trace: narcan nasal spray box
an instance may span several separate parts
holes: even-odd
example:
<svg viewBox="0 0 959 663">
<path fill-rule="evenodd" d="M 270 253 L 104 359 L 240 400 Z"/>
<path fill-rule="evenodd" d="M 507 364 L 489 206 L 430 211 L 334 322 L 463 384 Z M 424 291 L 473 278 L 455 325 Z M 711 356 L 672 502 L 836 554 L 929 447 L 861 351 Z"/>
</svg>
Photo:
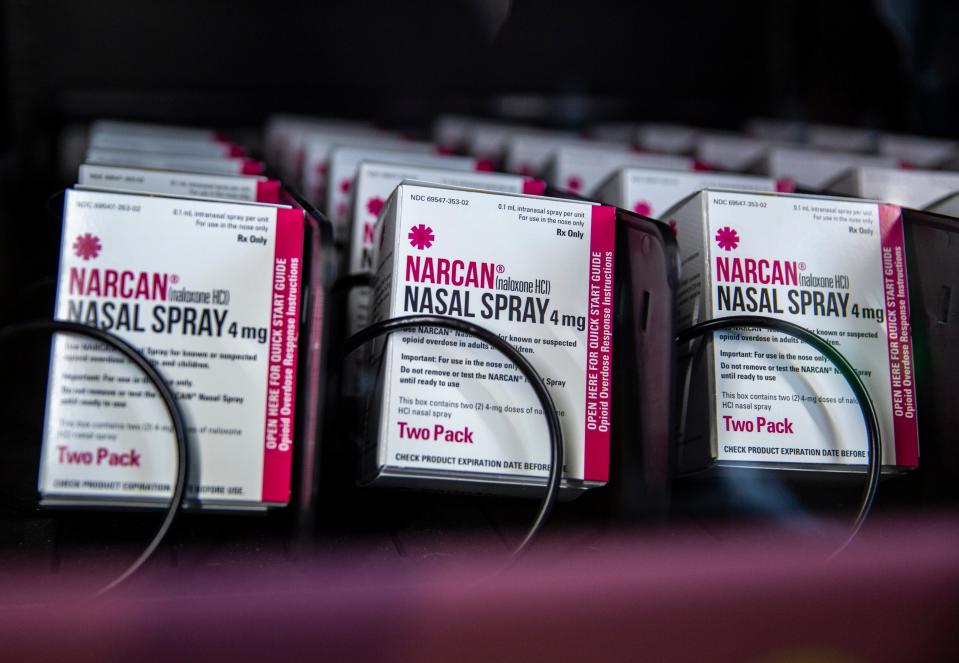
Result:
<svg viewBox="0 0 959 663">
<path fill-rule="evenodd" d="M 466 152 L 467 138 L 470 127 L 479 120 L 472 117 L 454 114 L 442 114 L 437 116 L 432 125 L 431 134 L 433 141 L 444 150 L 451 153 Z"/>
<path fill-rule="evenodd" d="M 699 129 L 683 125 L 654 123 L 646 123 L 638 126 L 633 141 L 641 149 L 652 152 L 685 155 L 692 154 L 695 148 L 696 141 L 700 133 Z"/>
<path fill-rule="evenodd" d="M 408 151 L 403 143 L 386 146 L 335 146 L 330 150 L 328 158 L 329 166 L 328 176 L 331 186 L 326 197 L 326 213 L 333 224 L 337 241 L 347 241 L 350 234 L 350 200 L 359 164 L 366 160 L 377 160 L 386 162 L 428 166 L 450 170 L 473 171 L 480 169 L 482 163 L 471 157 L 447 156 L 436 154 L 431 144 L 406 142 L 412 147 Z"/>
<path fill-rule="evenodd" d="M 304 226 L 303 211 L 286 207 L 70 190 L 65 195 L 60 266 L 55 317 L 104 329 L 123 338 L 144 352 L 174 389 L 187 418 L 195 473 L 189 477 L 188 497 L 206 507 L 253 508 L 287 504 L 290 494 Z M 169 418 L 153 387 L 135 367 L 101 344 L 65 335 L 56 336 L 52 351 L 39 485 L 45 504 L 162 505 L 171 496 L 176 456 Z"/>
<path fill-rule="evenodd" d="M 197 127 L 139 122 L 125 120 L 107 119 L 98 119 L 90 124 L 90 135 L 95 136 L 101 134 L 121 134 L 134 136 L 205 142 L 226 142 L 220 132 L 213 129 Z"/>
<path fill-rule="evenodd" d="M 595 123 L 590 126 L 587 133 L 591 138 L 631 145 L 637 144 L 637 133 L 638 127 L 635 122 L 615 121 Z"/>
<path fill-rule="evenodd" d="M 342 126 L 332 123 L 323 122 L 310 124 L 288 133 L 281 155 L 280 172 L 291 182 L 298 183 L 304 192 L 308 192 L 306 184 L 311 172 L 319 171 L 322 176 L 324 164 L 307 164 L 308 160 L 315 159 L 317 154 L 324 154 L 323 149 L 317 146 L 328 146 L 337 141 L 364 144 L 369 143 L 398 141 L 398 137 L 385 130 L 359 125 L 346 124 Z"/>
<path fill-rule="evenodd" d="M 562 144 L 556 148 L 545 171 L 545 178 L 552 186 L 581 195 L 588 196 L 605 180 L 619 168 L 630 166 L 679 170 L 693 170 L 694 162 L 690 158 L 666 154 L 645 154 L 623 147 Z"/>
<path fill-rule="evenodd" d="M 807 127 L 805 122 L 758 117 L 748 119 L 744 125 L 745 133 L 751 137 L 763 140 L 787 143 L 804 143 Z"/>
<path fill-rule="evenodd" d="M 111 150 L 122 150 L 219 158 L 242 157 L 247 153 L 238 145 L 217 140 L 199 140 L 183 138 L 124 133 L 112 133 L 100 131 L 91 133 L 89 140 L 89 147 Z"/>
<path fill-rule="evenodd" d="M 894 168 L 899 165 L 899 161 L 891 157 L 862 155 L 864 154 L 796 148 L 773 147 L 763 156 L 758 171 L 787 183 L 791 181 L 794 189 L 816 192 L 822 191 L 837 177 L 849 169 L 859 166 L 887 167 Z"/>
<path fill-rule="evenodd" d="M 314 131 L 305 142 L 302 169 L 301 186 L 305 196 L 313 205 L 325 210 L 331 209 L 328 204 L 330 198 L 336 195 L 335 187 L 341 185 L 341 181 L 334 180 L 329 189 L 331 165 L 330 160 L 334 148 L 340 147 L 393 149 L 426 154 L 436 154 L 436 147 L 429 143 L 405 140 L 395 136 L 367 133 L 320 132 Z M 342 195 L 349 198 L 348 188 Z"/>
<path fill-rule="evenodd" d="M 322 118 L 285 114 L 273 114 L 267 120 L 264 135 L 265 156 L 268 163 L 280 173 L 283 178 L 290 182 L 299 183 L 301 179 L 305 145 L 313 134 L 324 134 L 332 132 L 342 134 L 367 134 L 380 133 L 369 122 L 326 118 Z"/>
<path fill-rule="evenodd" d="M 612 363 L 613 277 L 615 208 L 578 201 L 480 191 L 426 184 L 403 183 L 395 190 L 382 213 L 383 238 L 374 285 L 374 321 L 422 312 L 467 319 L 494 331 L 524 354 L 540 373 L 558 408 L 566 449 L 565 486 L 581 489 L 606 483 L 609 469 L 610 393 Z M 380 367 L 378 386 L 371 401 L 364 479 L 375 484 L 495 492 L 524 492 L 523 487 L 544 485 L 549 463 L 548 432 L 539 403 L 520 371 L 507 359 L 476 338 L 442 329 L 397 334 L 380 344 L 371 365 Z"/>
<path fill-rule="evenodd" d="M 875 130 L 867 128 L 819 124 L 812 124 L 807 128 L 806 139 L 809 146 L 817 149 L 867 153 L 875 152 L 877 147 L 878 134 Z"/>
<path fill-rule="evenodd" d="M 367 161 L 360 164 L 356 175 L 350 227 L 351 236 L 348 269 L 349 274 L 373 274 L 375 267 L 375 258 L 378 245 L 377 219 L 385 204 L 395 188 L 404 180 L 410 180 L 475 189 L 541 195 L 545 192 L 545 181 L 514 175 L 486 172 L 468 172 L 414 164 Z M 369 324 L 369 288 L 359 288 L 350 295 L 348 333 L 353 333 Z"/>
<path fill-rule="evenodd" d="M 94 164 L 122 166 L 200 173 L 232 175 L 259 175 L 263 173 L 263 164 L 256 160 L 244 158 L 206 157 L 120 150 L 110 150 L 98 148 L 91 148 L 87 151 L 85 162 Z"/>
<path fill-rule="evenodd" d="M 216 175 L 90 164 L 82 164 L 79 169 L 77 184 L 134 192 L 163 194 L 250 202 L 279 203 L 279 181 L 260 176 L 236 176 Z"/>
<path fill-rule="evenodd" d="M 466 138 L 466 152 L 475 158 L 492 161 L 498 163 L 502 160 L 507 140 L 512 133 L 519 131 L 529 131 L 528 127 L 521 125 L 487 121 L 477 121 L 469 125 Z"/>
<path fill-rule="evenodd" d="M 619 170 L 597 189 L 593 196 L 596 200 L 632 211 L 644 216 L 659 219 L 664 212 L 691 194 L 703 189 L 719 187 L 738 190 L 773 191 L 777 189 L 777 181 L 766 177 L 718 173 L 705 171 L 689 172 L 630 167 Z"/>
<path fill-rule="evenodd" d="M 880 134 L 878 141 L 878 151 L 882 155 L 896 159 L 905 166 L 933 169 L 940 167 L 959 156 L 959 145 L 956 141 L 929 137 L 895 134 Z"/>
<path fill-rule="evenodd" d="M 873 202 L 824 197 L 708 190 L 693 195 L 666 213 L 676 221 L 683 271 L 679 302 L 680 330 L 700 320 L 739 314 L 765 315 L 790 321 L 816 332 L 841 352 L 858 371 L 876 406 L 882 431 L 884 467 L 916 468 L 919 458 L 915 385 L 901 208 Z M 689 406 L 678 456 L 680 470 L 693 471 L 713 463 L 779 468 L 840 469 L 866 462 L 866 435 L 860 408 L 840 373 L 813 348 L 793 338 L 763 329 L 716 333 L 704 349 L 705 376 L 687 373 L 690 404 L 703 403 L 703 407 Z"/>
<path fill-rule="evenodd" d="M 594 142 L 584 139 L 571 132 L 567 132 L 543 130 L 527 130 L 513 132 L 505 140 L 503 166 L 507 172 L 528 176 L 540 175 L 545 168 L 551 155 L 559 144 L 590 144 Z"/>
<path fill-rule="evenodd" d="M 920 170 L 911 170 L 871 167 L 858 167 L 847 171 L 832 181 L 828 186 L 828 191 L 834 194 L 867 198 L 917 209 L 922 209 L 953 193 L 959 192 L 959 172 Z"/>
<path fill-rule="evenodd" d="M 737 134 L 717 133 L 701 133 L 697 138 L 695 151 L 697 159 L 708 167 L 726 171 L 741 172 L 751 171 L 761 160 L 773 143 L 768 141 Z"/>
</svg>

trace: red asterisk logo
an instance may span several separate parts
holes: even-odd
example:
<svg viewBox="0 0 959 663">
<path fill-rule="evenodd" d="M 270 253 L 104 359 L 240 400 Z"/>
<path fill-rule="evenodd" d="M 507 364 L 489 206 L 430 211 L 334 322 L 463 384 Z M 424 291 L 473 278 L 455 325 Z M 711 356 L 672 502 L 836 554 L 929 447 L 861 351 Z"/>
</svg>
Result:
<svg viewBox="0 0 959 663">
<path fill-rule="evenodd" d="M 412 246 L 420 250 L 431 247 L 435 240 L 435 236 L 431 228 L 423 224 L 419 224 L 410 230 L 408 237 Z"/>
<path fill-rule="evenodd" d="M 776 180 L 776 191 L 779 192 L 791 193 L 796 191 L 796 181 L 790 177 L 786 177 Z"/>
<path fill-rule="evenodd" d="M 351 179 L 345 179 L 341 181 L 339 187 L 342 193 L 349 193 L 351 186 Z"/>
<path fill-rule="evenodd" d="M 568 178 L 566 184 L 567 188 L 572 191 L 579 191 L 582 186 L 582 182 L 580 178 L 574 175 Z"/>
<path fill-rule="evenodd" d="M 77 237 L 73 245 L 74 252 L 76 256 L 86 261 L 97 257 L 102 249 L 102 245 L 98 237 L 88 233 Z"/>
<path fill-rule="evenodd" d="M 652 212 L 652 206 L 648 201 L 644 200 L 640 200 L 635 203 L 634 207 L 634 211 L 638 214 L 645 216 L 650 216 Z"/>
<path fill-rule="evenodd" d="M 366 205 L 368 211 L 371 215 L 378 216 L 384 205 L 383 199 L 377 196 L 369 199 Z"/>
<path fill-rule="evenodd" d="M 730 251 L 738 247 L 740 240 L 737 232 L 733 229 L 727 226 L 725 226 L 716 233 L 715 238 L 718 245 L 722 250 Z"/>
</svg>

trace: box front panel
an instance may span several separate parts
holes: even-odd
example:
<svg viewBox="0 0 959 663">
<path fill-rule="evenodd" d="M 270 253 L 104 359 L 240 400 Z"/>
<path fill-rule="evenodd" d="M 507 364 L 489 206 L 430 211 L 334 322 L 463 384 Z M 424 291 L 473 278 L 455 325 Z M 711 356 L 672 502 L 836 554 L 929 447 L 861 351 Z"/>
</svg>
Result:
<svg viewBox="0 0 959 663">
<path fill-rule="evenodd" d="M 758 314 L 789 320 L 815 331 L 846 356 L 862 377 L 878 410 L 883 434 L 885 464 L 913 465 L 917 461 L 918 448 L 901 219 L 898 208 L 843 200 L 708 192 L 707 253 L 709 283 L 707 310 L 715 317 L 737 314 Z M 865 433 L 859 406 L 838 371 L 812 347 L 781 334 L 761 330 L 749 332 L 748 340 L 727 332 L 714 334 L 713 361 L 718 459 L 734 461 L 853 464 L 865 462 Z"/>
<path fill-rule="evenodd" d="M 302 216 L 292 210 L 158 198 L 71 191 L 67 193 L 56 316 L 105 329 L 131 342 L 148 356 L 172 385 L 188 419 L 190 437 L 196 451 L 190 494 L 198 492 L 200 500 L 231 503 L 286 502 L 289 490 L 302 238 Z M 79 338 L 60 336 L 55 340 L 51 363 L 40 488 L 45 497 L 161 499 L 170 495 L 176 455 L 169 418 L 154 389 L 135 368 L 111 350 Z"/>
<path fill-rule="evenodd" d="M 398 190 L 403 199 L 395 229 L 396 245 L 390 314 L 434 313 L 468 319 L 497 333 L 520 350 L 540 372 L 558 408 L 566 442 L 566 477 L 605 481 L 608 473 L 609 389 L 611 338 L 613 209 L 557 200 L 505 196 L 461 190 L 406 186 Z M 443 330 L 397 334 L 390 342 L 387 371 L 390 381 L 385 428 L 386 462 L 395 467 L 545 477 L 549 458 L 547 429 L 538 400 L 518 368 L 496 351 L 473 337 Z"/>
</svg>

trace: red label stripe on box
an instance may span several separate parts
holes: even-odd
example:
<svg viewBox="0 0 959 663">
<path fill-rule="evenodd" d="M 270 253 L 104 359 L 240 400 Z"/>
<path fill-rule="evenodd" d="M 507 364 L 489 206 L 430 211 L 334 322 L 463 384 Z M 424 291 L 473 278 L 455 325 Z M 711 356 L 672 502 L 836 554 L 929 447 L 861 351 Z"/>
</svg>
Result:
<svg viewBox="0 0 959 663">
<path fill-rule="evenodd" d="M 610 444 L 613 311 L 613 277 L 615 230 L 615 208 L 604 206 L 594 206 L 591 210 L 590 247 L 587 306 L 586 389 L 584 479 L 588 481 L 608 481 Z"/>
<path fill-rule="evenodd" d="M 304 218 L 302 209 L 277 209 L 272 297 L 270 301 L 270 327 L 267 372 L 267 396 L 264 438 L 264 453 L 262 501 L 270 503 L 287 503 L 289 499 L 294 433 L 300 293 L 301 286 Z"/>
<path fill-rule="evenodd" d="M 888 346 L 896 465 L 907 467 L 917 467 L 919 458 L 918 437 L 910 316 L 905 257 L 904 236 L 901 210 L 898 206 L 881 204 L 879 208 L 879 215 L 884 293 L 885 319 Z"/>
</svg>

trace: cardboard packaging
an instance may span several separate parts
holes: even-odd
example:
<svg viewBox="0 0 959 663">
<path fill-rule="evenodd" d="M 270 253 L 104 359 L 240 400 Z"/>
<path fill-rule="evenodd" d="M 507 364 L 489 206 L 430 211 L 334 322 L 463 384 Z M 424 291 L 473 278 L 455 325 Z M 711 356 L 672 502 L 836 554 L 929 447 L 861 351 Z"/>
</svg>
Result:
<svg viewBox="0 0 959 663">
<path fill-rule="evenodd" d="M 142 168 L 107 166 L 92 164 L 82 164 L 78 172 L 78 184 L 97 188 L 142 193 L 156 193 L 178 196 L 186 196 L 247 202 L 279 203 L 279 182 L 260 176 L 227 176 L 146 169 Z"/>
<path fill-rule="evenodd" d="M 475 158 L 490 161 L 498 165 L 502 161 L 509 136 L 515 132 L 529 131 L 528 127 L 521 125 L 487 121 L 475 121 L 469 125 L 466 137 L 466 152 Z"/>
<path fill-rule="evenodd" d="M 613 326 L 614 208 L 578 201 L 478 191 L 429 184 L 403 183 L 395 190 L 382 213 L 383 237 L 374 284 L 374 320 L 415 313 L 432 313 L 471 320 L 499 334 L 527 356 L 540 373 L 559 410 L 566 451 L 564 484 L 569 490 L 601 485 L 608 479 Z M 363 479 L 377 485 L 520 494 L 544 484 L 548 472 L 549 452 L 547 431 L 538 400 L 516 367 L 479 339 L 441 329 L 396 334 L 378 346 L 369 364 L 380 368 L 368 415 Z"/>
<path fill-rule="evenodd" d="M 707 172 L 688 172 L 629 167 L 619 170 L 597 189 L 593 196 L 596 200 L 632 211 L 643 216 L 658 219 L 670 208 L 693 193 L 706 188 L 722 188 L 752 191 L 777 191 L 777 181 L 766 177 Z"/>
<path fill-rule="evenodd" d="M 764 156 L 773 144 L 769 141 L 736 134 L 710 132 L 701 134 L 697 137 L 695 153 L 698 160 L 707 168 L 735 172 L 754 172 Z"/>
<path fill-rule="evenodd" d="M 745 133 L 751 137 L 762 140 L 784 143 L 803 143 L 806 138 L 807 125 L 799 121 L 781 120 L 769 118 L 753 118 L 746 121 L 744 128 Z"/>
<path fill-rule="evenodd" d="M 828 192 L 836 194 L 876 200 L 917 209 L 921 209 L 933 204 L 949 195 L 959 191 L 959 173 L 944 171 L 911 170 L 871 167 L 859 167 L 848 170 L 827 185 Z"/>
<path fill-rule="evenodd" d="M 109 150 L 97 148 L 91 148 L 87 151 L 85 161 L 92 164 L 179 171 L 195 173 L 230 175 L 261 175 L 264 171 L 263 163 L 255 160 L 244 158 L 231 158 L 205 157 L 119 150 Z"/>
<path fill-rule="evenodd" d="M 326 118 L 322 118 L 285 114 L 274 114 L 267 119 L 264 136 L 264 149 L 266 161 L 277 171 L 285 181 L 299 184 L 302 180 L 305 146 L 313 134 L 335 133 L 353 135 L 386 134 L 374 128 L 369 122 Z"/>
<path fill-rule="evenodd" d="M 515 131 L 508 136 L 505 142 L 503 161 L 504 170 L 508 172 L 526 176 L 537 176 L 542 174 L 552 154 L 559 145 L 566 144 L 590 144 L 594 141 L 586 140 L 571 132 L 566 132 L 539 130 Z"/>
<path fill-rule="evenodd" d="M 158 138 L 187 141 L 206 142 L 226 142 L 224 135 L 215 129 L 129 121 L 125 120 L 100 119 L 94 121 L 89 127 L 89 135 L 93 137 L 103 134 L 121 134 L 133 137 Z"/>
<path fill-rule="evenodd" d="M 666 154 L 649 154 L 618 147 L 585 145 L 566 145 L 557 146 L 548 164 L 544 176 L 548 183 L 558 189 L 581 195 L 589 196 L 604 181 L 619 168 L 630 166 L 693 171 L 695 164 L 691 158 Z"/>
<path fill-rule="evenodd" d="M 298 180 L 305 197 L 314 205 L 323 210 L 330 210 L 329 198 L 337 196 L 337 192 L 329 189 L 331 162 L 331 154 L 335 148 L 379 148 L 385 150 L 401 150 L 408 153 L 439 154 L 436 146 L 430 143 L 407 140 L 395 136 L 382 133 L 320 131 L 314 130 L 305 141 L 303 151 L 301 176 Z M 341 180 L 333 179 L 333 187 L 343 184 Z M 342 193 L 348 195 L 348 190 Z"/>
<path fill-rule="evenodd" d="M 175 390 L 188 421 L 191 448 L 195 454 L 187 494 L 191 501 L 210 508 L 256 509 L 287 504 L 290 497 L 303 262 L 304 219 L 302 210 L 279 205 L 245 204 L 88 191 L 66 191 L 60 265 L 55 316 L 107 330 L 127 340 L 147 355 Z M 52 348 L 39 487 L 44 503 L 120 506 L 163 506 L 171 494 L 176 458 L 168 415 L 150 385 L 137 369 L 100 344 L 59 334 Z"/>
<path fill-rule="evenodd" d="M 835 179 L 849 169 L 859 166 L 872 167 L 895 168 L 900 164 L 896 158 L 800 148 L 773 147 L 768 150 L 762 158 L 757 171 L 782 181 L 792 183 L 792 188 L 808 192 L 821 192 Z"/>
<path fill-rule="evenodd" d="M 680 125 L 656 123 L 646 123 L 638 126 L 633 140 L 638 148 L 649 152 L 683 155 L 689 155 L 693 153 L 701 129 Z"/>
<path fill-rule="evenodd" d="M 904 166 L 919 168 L 932 169 L 942 167 L 959 156 L 959 145 L 956 141 L 918 136 L 895 134 L 880 134 L 878 141 L 878 150 L 881 155 L 896 159 Z"/>
<path fill-rule="evenodd" d="M 588 135 L 594 139 L 638 146 L 637 139 L 638 125 L 634 122 L 602 122 L 591 125 L 588 130 Z"/>
<path fill-rule="evenodd" d="M 876 152 L 878 144 L 878 134 L 875 130 L 863 128 L 821 124 L 812 124 L 807 128 L 806 138 L 808 145 L 814 149 L 831 150 L 842 152 L 851 152 L 872 153 Z"/>
<path fill-rule="evenodd" d="M 348 267 L 348 274 L 373 274 L 378 244 L 377 220 L 387 200 L 399 184 L 405 180 L 483 190 L 540 195 L 546 190 L 544 181 L 515 175 L 447 169 L 417 164 L 394 162 L 365 161 L 359 165 L 355 180 L 350 228 L 350 249 Z M 349 296 L 348 333 L 354 333 L 369 324 L 370 288 L 359 288 Z"/>
<path fill-rule="evenodd" d="M 902 214 L 900 208 L 875 202 L 823 197 L 707 190 L 693 195 L 666 213 L 676 221 L 683 271 L 679 302 L 680 329 L 703 319 L 740 314 L 769 315 L 805 326 L 836 345 L 860 374 L 876 406 L 882 433 L 884 466 L 888 469 L 913 469 L 919 462 L 917 411 Z M 698 471 L 714 464 L 784 469 L 849 470 L 866 462 L 866 440 L 860 409 L 841 375 L 817 352 L 794 338 L 762 329 L 715 333 L 700 354 L 694 347 L 684 375 L 687 390 L 686 417 L 677 457 L 679 471 Z"/>
<path fill-rule="evenodd" d="M 102 131 L 93 133 L 89 136 L 89 147 L 110 150 L 123 150 L 141 152 L 151 152 L 189 156 L 220 158 L 242 157 L 246 155 L 245 150 L 236 144 L 215 140 L 197 140 L 186 138 L 170 138 L 172 137 L 121 133 L 107 133 Z"/>
<path fill-rule="evenodd" d="M 450 153 L 465 153 L 467 149 L 467 138 L 469 130 L 473 123 L 479 121 L 474 117 L 452 114 L 442 114 L 437 117 L 433 124 L 431 134 L 433 141 L 443 150 Z"/>
<path fill-rule="evenodd" d="M 357 172 L 361 163 L 366 160 L 376 160 L 399 164 L 421 165 L 460 171 L 474 171 L 482 169 L 486 164 L 471 157 L 444 156 L 435 153 L 433 145 L 428 143 L 417 143 L 406 141 L 382 146 L 370 146 L 336 145 L 330 151 L 328 157 L 329 168 L 328 177 L 332 185 L 326 196 L 325 212 L 333 224 L 336 239 L 340 242 L 347 242 L 350 235 L 350 201 Z"/>
</svg>

